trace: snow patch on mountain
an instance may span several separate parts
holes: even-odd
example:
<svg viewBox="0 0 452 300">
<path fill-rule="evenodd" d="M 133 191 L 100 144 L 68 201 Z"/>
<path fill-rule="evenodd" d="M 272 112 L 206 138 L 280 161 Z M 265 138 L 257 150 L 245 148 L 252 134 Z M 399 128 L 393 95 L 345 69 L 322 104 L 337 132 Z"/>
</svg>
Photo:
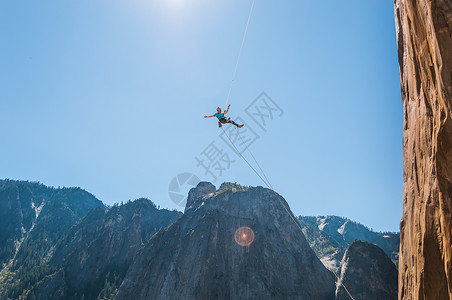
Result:
<svg viewBox="0 0 452 300">
<path fill-rule="evenodd" d="M 327 223 L 326 220 L 328 218 L 318 218 L 318 222 L 321 224 L 318 225 L 318 229 L 321 231 L 323 230 Z"/>
<path fill-rule="evenodd" d="M 343 236 L 344 236 L 345 228 L 346 225 L 349 221 L 350 220 L 346 220 L 342 226 L 337 229 L 337 232 Z"/>
</svg>

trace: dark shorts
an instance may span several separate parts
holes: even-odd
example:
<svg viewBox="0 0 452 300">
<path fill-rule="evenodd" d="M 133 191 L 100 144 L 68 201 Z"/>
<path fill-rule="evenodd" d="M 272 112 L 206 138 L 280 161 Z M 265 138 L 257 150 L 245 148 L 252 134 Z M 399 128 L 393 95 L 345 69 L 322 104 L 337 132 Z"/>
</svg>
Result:
<svg viewBox="0 0 452 300">
<path fill-rule="evenodd" d="M 223 124 L 230 122 L 229 121 L 227 118 L 223 117 L 218 121 Z"/>
</svg>

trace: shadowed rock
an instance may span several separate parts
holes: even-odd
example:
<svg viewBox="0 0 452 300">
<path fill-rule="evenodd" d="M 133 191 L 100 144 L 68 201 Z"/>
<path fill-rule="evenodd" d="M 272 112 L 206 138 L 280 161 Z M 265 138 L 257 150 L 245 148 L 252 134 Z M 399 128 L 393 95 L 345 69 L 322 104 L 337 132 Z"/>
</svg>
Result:
<svg viewBox="0 0 452 300">
<path fill-rule="evenodd" d="M 397 276 L 397 270 L 394 264 L 384 251 L 377 246 L 373 244 L 356 240 L 347 249 L 341 262 L 341 274 L 340 281 L 344 284 L 355 300 L 393 300 L 397 298 L 397 287 L 398 281 Z M 349 300 L 350 297 L 341 284 L 337 284 L 336 297 L 337 300 Z"/>
</svg>

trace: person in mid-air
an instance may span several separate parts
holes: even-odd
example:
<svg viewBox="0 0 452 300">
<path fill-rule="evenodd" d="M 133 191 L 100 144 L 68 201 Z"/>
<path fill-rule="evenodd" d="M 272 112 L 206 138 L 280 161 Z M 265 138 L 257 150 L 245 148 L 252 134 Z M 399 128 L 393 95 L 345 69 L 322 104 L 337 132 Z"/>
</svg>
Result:
<svg viewBox="0 0 452 300">
<path fill-rule="evenodd" d="M 213 115 L 208 116 L 204 116 L 204 118 L 217 117 L 219 121 L 218 122 L 219 127 L 221 128 L 222 126 L 222 124 L 231 123 L 239 128 L 243 127 L 244 125 L 242 124 L 240 125 L 231 120 L 229 119 L 231 118 L 226 118 L 224 115 L 228 113 L 230 105 L 229 104 L 227 109 L 223 114 L 218 106 L 217 109 L 217 113 L 216 113 Z"/>
</svg>

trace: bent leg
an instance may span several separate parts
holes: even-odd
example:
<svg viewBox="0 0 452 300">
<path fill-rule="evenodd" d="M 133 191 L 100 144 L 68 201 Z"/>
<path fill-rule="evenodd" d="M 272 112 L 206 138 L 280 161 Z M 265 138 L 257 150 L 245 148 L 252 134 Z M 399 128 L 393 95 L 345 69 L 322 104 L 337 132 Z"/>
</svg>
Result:
<svg viewBox="0 0 452 300">
<path fill-rule="evenodd" d="M 240 128 L 244 126 L 242 125 L 240 125 L 231 120 L 229 122 L 236 126 Z"/>
</svg>

